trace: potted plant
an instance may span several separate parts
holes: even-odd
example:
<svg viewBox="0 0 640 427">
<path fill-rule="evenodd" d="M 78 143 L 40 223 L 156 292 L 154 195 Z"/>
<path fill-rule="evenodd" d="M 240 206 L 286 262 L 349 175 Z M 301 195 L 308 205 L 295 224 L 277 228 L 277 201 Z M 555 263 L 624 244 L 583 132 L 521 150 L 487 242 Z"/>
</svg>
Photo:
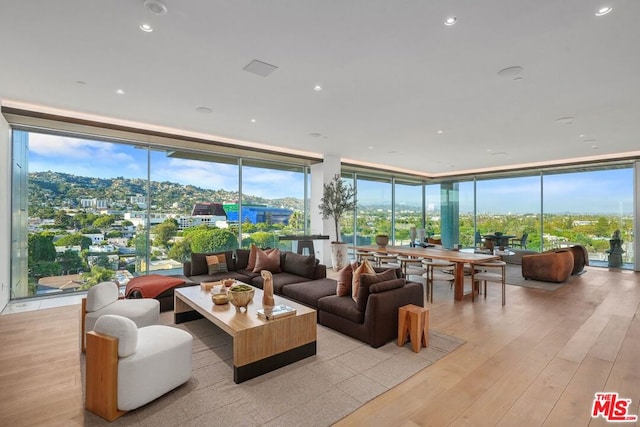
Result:
<svg viewBox="0 0 640 427">
<path fill-rule="evenodd" d="M 389 241 L 389 237 L 387 234 L 381 233 L 382 234 L 377 234 L 375 237 L 375 241 L 378 246 L 378 249 L 385 249 Z"/>
<path fill-rule="evenodd" d="M 331 181 L 323 185 L 323 193 L 319 207 L 323 219 L 332 219 L 334 223 L 336 235 L 336 240 L 331 243 L 331 255 L 332 265 L 335 271 L 342 269 L 348 263 L 347 244 L 340 241 L 340 220 L 344 214 L 354 210 L 356 206 L 355 195 L 355 189 L 350 185 L 346 185 L 337 173 Z"/>
</svg>

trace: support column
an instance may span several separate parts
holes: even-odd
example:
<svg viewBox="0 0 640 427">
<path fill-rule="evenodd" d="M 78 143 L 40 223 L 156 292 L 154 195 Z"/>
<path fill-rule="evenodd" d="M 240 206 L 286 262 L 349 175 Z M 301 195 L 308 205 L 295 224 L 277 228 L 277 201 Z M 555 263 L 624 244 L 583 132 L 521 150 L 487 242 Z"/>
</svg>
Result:
<svg viewBox="0 0 640 427">
<path fill-rule="evenodd" d="M 321 263 L 331 267 L 331 255 L 330 242 L 336 239 L 333 223 L 331 219 L 323 220 L 318 207 L 322 196 L 324 184 L 330 182 L 336 174 L 341 174 L 341 165 L 339 157 L 332 155 L 325 155 L 323 163 L 315 164 L 310 167 L 311 172 L 310 217 L 310 234 L 323 234 L 331 236 L 329 240 L 320 240 L 314 242 L 315 250 L 315 254 Z"/>
<path fill-rule="evenodd" d="M 450 182 L 445 182 L 441 184 L 441 236 L 443 248 L 451 249 L 457 246 L 459 242 L 459 194 L 458 183 Z"/>
</svg>

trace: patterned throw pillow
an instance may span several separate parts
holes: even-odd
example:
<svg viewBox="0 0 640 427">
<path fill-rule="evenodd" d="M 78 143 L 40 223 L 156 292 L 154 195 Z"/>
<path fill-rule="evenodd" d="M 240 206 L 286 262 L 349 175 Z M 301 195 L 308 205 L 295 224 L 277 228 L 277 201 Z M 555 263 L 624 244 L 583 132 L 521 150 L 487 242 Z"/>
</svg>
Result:
<svg viewBox="0 0 640 427">
<path fill-rule="evenodd" d="M 360 276 L 363 274 L 374 274 L 376 273 L 372 266 L 369 264 L 368 260 L 365 259 L 359 267 L 355 270 L 353 274 L 352 285 L 352 296 L 353 300 L 357 302 L 358 291 L 360 286 Z"/>
<path fill-rule="evenodd" d="M 222 272 L 227 272 L 228 270 L 226 261 L 226 257 L 223 253 L 219 255 L 212 255 L 206 256 L 206 260 L 208 267 L 208 274 L 211 275 Z"/>
</svg>

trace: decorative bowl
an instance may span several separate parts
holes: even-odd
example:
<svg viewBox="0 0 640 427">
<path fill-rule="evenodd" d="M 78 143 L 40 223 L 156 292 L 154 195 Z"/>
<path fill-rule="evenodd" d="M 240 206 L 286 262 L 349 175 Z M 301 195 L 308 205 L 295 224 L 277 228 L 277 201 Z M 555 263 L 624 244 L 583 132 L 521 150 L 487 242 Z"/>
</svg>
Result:
<svg viewBox="0 0 640 427">
<path fill-rule="evenodd" d="M 238 310 L 244 306 L 246 310 L 247 305 L 251 302 L 254 296 L 255 290 L 254 288 L 248 285 L 244 284 L 236 284 L 228 289 L 227 295 L 229 300 Z"/>
<path fill-rule="evenodd" d="M 236 282 L 236 280 L 231 278 L 227 278 L 229 279 L 222 279 L 221 282 L 224 286 L 228 288 L 229 287 L 233 286 Z"/>
<path fill-rule="evenodd" d="M 227 304 L 229 301 L 229 299 L 226 293 L 215 293 L 211 295 L 212 301 L 217 305 Z"/>
</svg>

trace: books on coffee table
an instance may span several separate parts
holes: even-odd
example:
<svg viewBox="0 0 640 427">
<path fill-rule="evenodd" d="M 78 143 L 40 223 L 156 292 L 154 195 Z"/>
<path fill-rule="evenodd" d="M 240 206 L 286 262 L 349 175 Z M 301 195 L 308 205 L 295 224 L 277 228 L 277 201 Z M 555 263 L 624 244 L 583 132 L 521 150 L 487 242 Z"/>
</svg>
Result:
<svg viewBox="0 0 640 427">
<path fill-rule="evenodd" d="M 290 306 L 284 305 L 277 305 L 270 308 L 266 308 L 258 309 L 257 312 L 258 317 L 265 320 L 272 320 L 284 317 L 291 316 L 296 314 L 296 310 Z"/>
</svg>

